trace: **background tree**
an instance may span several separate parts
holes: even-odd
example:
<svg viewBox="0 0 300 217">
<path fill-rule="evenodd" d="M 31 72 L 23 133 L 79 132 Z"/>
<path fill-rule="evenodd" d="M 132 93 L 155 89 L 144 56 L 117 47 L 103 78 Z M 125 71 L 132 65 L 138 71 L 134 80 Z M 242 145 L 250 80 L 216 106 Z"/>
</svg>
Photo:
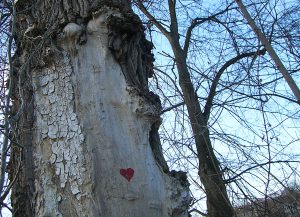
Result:
<svg viewBox="0 0 300 217">
<path fill-rule="evenodd" d="M 204 190 L 203 194 L 195 194 L 195 201 L 207 198 L 207 209 L 198 204 L 198 209 L 192 209 L 191 212 L 210 216 L 232 216 L 232 204 L 237 204 L 242 200 L 252 200 L 263 195 L 266 200 L 275 189 L 283 188 L 294 179 L 298 180 L 297 165 L 299 161 L 299 154 L 293 150 L 299 138 L 296 133 L 299 105 L 264 48 L 240 12 L 236 2 L 220 1 L 206 3 L 199 1 L 136 1 L 136 5 L 144 16 L 150 36 L 157 48 L 157 67 L 154 85 L 163 97 L 164 117 L 168 120 L 161 131 L 166 154 L 174 168 L 179 164 L 189 172 L 193 188 Z M 299 61 L 297 56 L 290 49 L 287 41 L 291 40 L 295 50 L 297 46 L 299 26 L 296 21 L 299 15 L 299 6 L 296 1 L 287 3 L 283 1 L 247 1 L 246 5 L 249 12 L 286 65 L 291 76 L 298 82 Z M 291 30 L 288 37 L 283 27 Z M 195 176 L 198 170 L 200 180 Z M 265 211 L 269 210 L 266 202 Z"/>
<path fill-rule="evenodd" d="M 102 1 L 61 1 L 57 0 L 31 1 L 4 1 L 1 6 L 7 8 L 8 15 L 1 19 L 1 24 L 5 23 L 8 36 L 8 57 L 3 57 L 3 74 L 8 72 L 9 80 L 8 91 L 5 97 L 4 128 L 1 161 L 1 207 L 6 206 L 3 202 L 10 187 L 6 183 L 14 183 L 11 195 L 11 204 L 13 208 L 12 216 L 111 216 L 158 216 L 182 217 L 188 215 L 187 208 L 190 201 L 186 175 L 182 172 L 170 171 L 162 155 L 158 133 L 161 106 L 159 98 L 148 89 L 148 78 L 153 75 L 153 57 L 151 53 L 152 45 L 145 37 L 142 23 L 132 11 L 128 0 Z M 5 170 L 9 172 L 9 182 L 4 175 Z M 5 158 L 9 155 L 10 160 L 8 166 Z"/>
<path fill-rule="evenodd" d="M 2 1 L 0 4 L 0 8 L 1 12 L 0 17 L 0 73 L 1 71 L 0 78 L 1 87 L 0 94 L 0 106 L 1 110 L 0 119 L 1 138 L 0 142 L 1 150 L 1 174 L 0 183 L 1 195 L 0 199 L 1 207 L 1 215 L 3 206 L 4 207 L 11 211 L 10 207 L 5 200 L 9 194 L 10 191 L 15 179 L 14 177 L 12 182 L 8 181 L 6 166 L 7 166 L 8 157 L 10 154 L 10 145 L 9 143 L 10 139 L 9 132 L 10 134 L 9 121 L 9 113 L 12 90 L 9 86 L 10 80 L 8 79 L 12 72 L 11 70 L 12 62 L 12 50 L 15 49 L 9 23 L 12 16 L 13 12 L 12 8 L 8 2 Z"/>
<path fill-rule="evenodd" d="M 251 203 L 245 204 L 237 208 L 237 216 L 248 216 L 255 217 L 259 216 L 280 217 L 290 217 L 299 216 L 300 212 L 299 206 L 300 200 L 299 186 L 289 186 L 285 190 L 274 193 L 271 197 L 266 200 L 261 200 L 257 199 Z M 268 210 L 264 207 L 267 202 Z"/>
</svg>

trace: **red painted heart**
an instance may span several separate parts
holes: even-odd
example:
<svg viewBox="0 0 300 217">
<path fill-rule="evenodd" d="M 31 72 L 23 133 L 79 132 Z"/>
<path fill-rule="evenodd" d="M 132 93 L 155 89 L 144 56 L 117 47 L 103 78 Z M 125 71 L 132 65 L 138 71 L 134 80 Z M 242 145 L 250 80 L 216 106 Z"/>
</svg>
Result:
<svg viewBox="0 0 300 217">
<path fill-rule="evenodd" d="M 125 169 L 120 169 L 120 175 L 121 175 L 128 180 L 129 183 L 132 178 L 134 174 L 134 170 L 132 168 L 129 168 Z"/>
</svg>

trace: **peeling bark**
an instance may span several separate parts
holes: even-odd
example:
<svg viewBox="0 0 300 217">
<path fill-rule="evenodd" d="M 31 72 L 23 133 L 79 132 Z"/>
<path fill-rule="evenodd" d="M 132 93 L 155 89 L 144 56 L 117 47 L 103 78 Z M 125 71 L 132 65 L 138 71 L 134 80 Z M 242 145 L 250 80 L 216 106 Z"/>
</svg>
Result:
<svg viewBox="0 0 300 217">
<path fill-rule="evenodd" d="M 170 172 L 162 154 L 158 133 L 161 106 L 158 97 L 149 91 L 147 80 L 152 74 L 153 57 L 151 53 L 151 45 L 146 41 L 141 23 L 130 10 L 127 1 L 93 1 L 93 5 L 88 1 L 40 1 L 33 3 L 29 9 L 30 2 L 18 0 L 17 7 L 20 12 L 18 18 L 18 32 L 16 40 L 19 45 L 15 61 L 30 66 L 25 74 L 23 68 L 19 68 L 18 74 L 27 75 L 27 84 L 31 85 L 30 100 L 26 98 L 24 103 L 31 105 L 32 110 L 27 110 L 22 114 L 27 116 L 19 120 L 18 124 L 29 124 L 26 133 L 20 130 L 17 134 L 21 140 L 27 132 L 29 137 L 22 141 L 24 150 L 21 163 L 25 163 L 19 180 L 26 184 L 28 180 L 24 177 L 30 176 L 32 188 L 28 191 L 18 182 L 12 195 L 14 209 L 19 210 L 14 216 L 92 216 L 115 217 L 119 216 L 138 217 L 187 217 L 187 208 L 190 201 L 187 178 L 184 172 Z M 21 108 L 19 89 L 16 85 L 16 98 L 13 105 L 16 109 Z M 30 203 L 31 209 L 27 212 L 22 203 Z M 11 162 L 16 165 L 19 160 L 16 154 Z M 126 24 L 126 28 L 119 29 L 120 25 Z M 55 9 L 49 13 L 49 7 Z M 129 18 L 135 18 L 131 24 Z"/>
</svg>

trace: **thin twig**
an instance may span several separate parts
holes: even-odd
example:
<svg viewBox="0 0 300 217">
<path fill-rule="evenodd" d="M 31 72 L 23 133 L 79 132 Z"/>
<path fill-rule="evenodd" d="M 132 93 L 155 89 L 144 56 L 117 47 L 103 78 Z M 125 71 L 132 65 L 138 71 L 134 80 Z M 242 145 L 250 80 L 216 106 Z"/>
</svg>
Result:
<svg viewBox="0 0 300 217">
<path fill-rule="evenodd" d="M 7 149 L 9 140 L 9 136 L 8 138 L 10 124 L 9 123 L 9 116 L 10 102 L 12 93 L 13 81 L 12 76 L 13 72 L 12 59 L 12 53 L 11 55 L 13 39 L 15 24 L 15 6 L 13 2 L 13 11 L 11 17 L 12 26 L 11 29 L 11 35 L 9 36 L 8 45 L 8 54 L 9 74 L 9 86 L 6 101 L 4 116 L 4 132 L 2 148 L 1 157 L 1 170 L 0 187 L 1 196 L 2 195 L 5 179 L 6 166 L 7 154 Z"/>
</svg>

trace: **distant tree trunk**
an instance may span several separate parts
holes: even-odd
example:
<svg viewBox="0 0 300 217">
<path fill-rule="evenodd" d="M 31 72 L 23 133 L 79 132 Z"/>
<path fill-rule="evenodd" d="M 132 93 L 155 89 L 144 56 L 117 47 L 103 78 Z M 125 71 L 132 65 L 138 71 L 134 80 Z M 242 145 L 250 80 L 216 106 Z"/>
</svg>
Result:
<svg viewBox="0 0 300 217">
<path fill-rule="evenodd" d="M 236 2 L 240 9 L 243 15 L 254 32 L 257 36 L 259 40 L 268 52 L 270 56 L 273 60 L 276 66 L 289 86 L 298 102 L 300 105 L 300 92 L 299 88 L 294 80 L 286 68 L 269 41 L 268 40 L 263 32 L 261 31 L 252 18 L 247 9 L 243 3 L 242 0 L 236 0 Z"/>
<path fill-rule="evenodd" d="M 215 155 L 211 142 L 207 122 L 207 118 L 201 110 L 197 94 L 193 86 L 188 69 L 188 68 L 182 49 L 180 49 L 179 44 L 174 43 L 176 48 L 174 52 L 176 64 L 178 69 L 180 87 L 181 87 L 188 112 L 195 141 L 199 165 L 198 173 L 205 190 L 207 198 L 207 209 L 209 217 L 234 217 L 234 211 L 227 194 L 226 187 L 222 175 L 219 162 Z"/>
<path fill-rule="evenodd" d="M 17 14 L 16 39 L 17 49 L 14 61 L 14 90 L 13 107 L 15 122 L 14 143 L 12 148 L 10 177 L 17 173 L 17 164 L 22 165 L 12 193 L 12 204 L 15 217 L 93 216 L 114 217 L 181 217 L 188 216 L 187 209 L 190 201 L 186 176 L 183 172 L 170 172 L 162 155 L 158 133 L 160 122 L 160 102 L 157 96 L 148 90 L 148 78 L 152 76 L 153 58 L 151 51 L 152 45 L 145 38 L 140 20 L 131 10 L 127 0 L 102 1 L 83 0 L 79 1 L 53 0 L 32 1 L 20 0 L 16 3 Z"/>
<path fill-rule="evenodd" d="M 208 213 L 207 216 L 212 217 L 234 217 L 234 211 L 227 194 L 226 187 L 222 176 L 223 176 L 218 159 L 216 157 L 211 143 L 208 126 L 208 119 L 209 115 L 202 111 L 199 102 L 197 93 L 194 88 L 191 78 L 187 63 L 187 52 L 181 47 L 179 39 L 178 23 L 176 13 L 176 1 L 169 0 L 169 9 L 171 21 L 169 40 L 172 47 L 179 76 L 179 83 L 182 90 L 184 101 L 186 105 L 195 141 L 197 151 L 197 155 L 199 163 L 199 168 L 198 173 L 205 190 L 207 198 L 207 209 Z"/>
<path fill-rule="evenodd" d="M 199 164 L 199 168 L 198 173 L 204 188 L 207 198 L 207 216 L 212 217 L 234 217 L 234 211 L 227 194 L 226 187 L 222 176 L 222 172 L 220 168 L 219 162 L 215 155 L 211 142 L 208 127 L 208 119 L 210 111 L 210 107 L 208 114 L 202 111 L 198 99 L 197 93 L 194 88 L 187 63 L 188 42 L 182 49 L 179 41 L 180 36 L 178 28 L 178 24 L 176 10 L 176 1 L 168 0 L 170 19 L 170 31 L 166 30 L 147 10 L 143 5 L 142 1 L 138 0 L 137 3 L 139 8 L 167 38 L 172 48 L 174 55 L 179 77 L 179 82 L 182 92 L 185 104 L 187 108 L 190 122 L 194 136 Z M 196 26 L 196 24 L 192 24 L 190 31 Z M 190 36 L 186 36 L 186 40 L 189 40 Z"/>
</svg>

